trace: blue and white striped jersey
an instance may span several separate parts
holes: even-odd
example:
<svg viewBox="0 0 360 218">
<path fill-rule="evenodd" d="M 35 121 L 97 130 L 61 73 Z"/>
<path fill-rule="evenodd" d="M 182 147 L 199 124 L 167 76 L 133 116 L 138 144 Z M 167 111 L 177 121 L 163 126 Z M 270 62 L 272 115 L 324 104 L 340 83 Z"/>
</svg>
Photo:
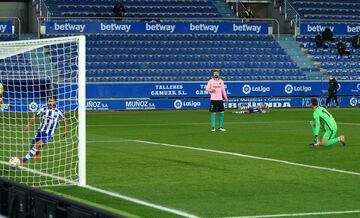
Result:
<svg viewBox="0 0 360 218">
<path fill-rule="evenodd" d="M 45 132 L 47 135 L 52 136 L 53 136 L 56 130 L 58 123 L 60 119 L 65 119 L 65 116 L 63 112 L 59 109 L 58 108 L 50 109 L 46 106 L 44 106 L 38 110 L 36 114 L 38 116 L 42 116 L 40 126 L 38 130 L 39 131 Z"/>
</svg>

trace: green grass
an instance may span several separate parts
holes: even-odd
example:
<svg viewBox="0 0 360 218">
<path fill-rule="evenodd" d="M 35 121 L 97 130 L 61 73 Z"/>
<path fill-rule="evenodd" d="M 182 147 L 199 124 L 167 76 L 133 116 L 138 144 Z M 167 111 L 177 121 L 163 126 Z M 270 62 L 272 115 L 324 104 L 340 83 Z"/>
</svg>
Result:
<svg viewBox="0 0 360 218">
<path fill-rule="evenodd" d="M 203 217 L 216 217 L 337 211 L 360 210 L 360 176 L 290 165 L 262 160 L 166 146 L 158 144 L 147 144 L 130 140 L 140 140 L 239 153 L 329 168 L 360 172 L 360 118 L 358 109 L 329 109 L 338 122 L 338 134 L 347 135 L 347 146 L 343 147 L 339 144 L 326 148 L 316 148 L 308 146 L 313 137 L 308 122 L 313 115 L 310 109 L 289 109 L 287 110 L 274 110 L 267 114 L 232 114 L 230 110 L 226 112 L 224 126 L 228 132 L 209 132 L 209 113 L 203 110 L 193 111 L 144 111 L 122 112 L 88 112 L 87 117 L 87 181 L 89 185 Z M 51 190 L 120 214 L 125 213 L 132 217 L 178 217 L 173 214 L 112 197 L 82 188 L 69 186 L 49 188 Z M 359 214 L 328 215 L 323 217 L 359 217 Z"/>
</svg>

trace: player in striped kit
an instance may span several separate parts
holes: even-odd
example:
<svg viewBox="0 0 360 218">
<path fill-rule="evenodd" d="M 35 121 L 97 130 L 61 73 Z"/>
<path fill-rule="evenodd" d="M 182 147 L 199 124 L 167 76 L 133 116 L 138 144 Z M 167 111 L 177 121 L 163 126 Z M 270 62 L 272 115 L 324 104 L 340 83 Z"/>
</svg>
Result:
<svg viewBox="0 0 360 218">
<path fill-rule="evenodd" d="M 64 124 L 64 133 L 66 134 L 67 125 L 66 123 L 66 119 L 64 114 L 61 110 L 56 107 L 56 97 L 49 97 L 47 106 L 42 107 L 35 113 L 33 115 L 30 119 L 28 125 L 25 126 L 25 131 L 29 129 L 34 122 L 37 116 L 41 116 L 41 123 L 32 142 L 30 151 L 20 161 L 21 165 L 27 161 L 32 157 L 35 156 L 33 159 L 38 160 L 43 146 L 52 140 L 60 120 L 63 120 Z"/>
</svg>

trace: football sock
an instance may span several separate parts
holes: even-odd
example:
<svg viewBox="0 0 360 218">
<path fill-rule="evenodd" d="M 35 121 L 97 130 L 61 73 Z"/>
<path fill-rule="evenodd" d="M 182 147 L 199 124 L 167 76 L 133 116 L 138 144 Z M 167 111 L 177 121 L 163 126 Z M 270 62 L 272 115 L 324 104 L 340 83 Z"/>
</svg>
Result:
<svg viewBox="0 0 360 218">
<path fill-rule="evenodd" d="M 25 162 L 29 159 L 35 155 L 38 150 L 39 149 L 37 149 L 34 147 L 32 147 L 28 154 L 23 157 L 22 160 Z"/>
<path fill-rule="evenodd" d="M 314 124 L 312 125 L 311 126 L 312 130 L 314 137 L 316 133 L 315 132 L 315 124 Z"/>
<path fill-rule="evenodd" d="M 325 146 L 329 146 L 333 144 L 335 144 L 335 143 L 340 141 L 340 137 L 335 137 L 337 138 L 333 138 L 329 140 L 329 141 L 325 143 Z"/>
<path fill-rule="evenodd" d="M 215 119 L 216 113 L 211 113 L 211 120 L 210 118 L 211 122 L 211 128 L 215 128 Z"/>
<path fill-rule="evenodd" d="M 225 112 L 221 112 L 220 114 L 219 121 L 219 128 L 222 128 L 223 127 L 224 113 Z"/>
</svg>

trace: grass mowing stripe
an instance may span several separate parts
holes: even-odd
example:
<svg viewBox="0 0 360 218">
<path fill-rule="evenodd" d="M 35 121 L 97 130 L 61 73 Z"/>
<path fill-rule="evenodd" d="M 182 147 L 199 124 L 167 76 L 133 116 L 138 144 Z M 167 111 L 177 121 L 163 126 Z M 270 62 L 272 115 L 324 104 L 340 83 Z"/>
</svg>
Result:
<svg viewBox="0 0 360 218">
<path fill-rule="evenodd" d="M 86 188 L 87 188 L 94 191 L 105 194 L 125 200 L 138 204 L 139 204 L 157 209 L 163 211 L 167 212 L 181 216 L 191 218 L 198 218 L 198 216 L 182 211 L 158 205 L 141 200 L 134 198 L 126 196 L 113 192 L 108 191 L 91 186 L 88 186 L 87 184 Z"/>
<path fill-rule="evenodd" d="M 135 203 L 150 207 L 163 211 L 167 212 L 181 216 L 191 218 L 198 218 L 198 216 L 191 214 L 178 210 L 151 203 L 141 200 L 123 195 L 122 195 L 118 193 L 112 192 L 98 188 L 92 186 L 86 185 L 85 188 L 104 194 L 118 198 L 129 201 Z M 37 170 L 31 169 L 21 166 L 19 166 L 20 169 L 44 176 L 53 178 L 59 180 L 61 180 L 73 185 L 78 185 L 78 183 L 64 178 L 41 172 Z M 8 165 L 8 163 L 3 161 L 0 161 L 1 165 L 2 164 Z"/>
<path fill-rule="evenodd" d="M 353 210 L 349 211 L 340 211 L 322 212 L 316 212 L 302 213 L 284 214 L 263 215 L 247 216 L 228 217 L 226 218 L 264 218 L 283 217 L 288 217 L 307 216 L 322 216 L 326 215 L 345 214 L 349 214 L 360 213 L 360 210 Z"/>
<path fill-rule="evenodd" d="M 139 216 L 123 211 L 110 207 L 89 201 L 90 200 L 85 200 L 81 198 L 79 198 L 61 193 L 48 189 L 44 189 L 44 191 L 50 192 L 68 199 L 72 200 L 98 208 L 117 214 L 131 218 L 140 218 Z"/>
<path fill-rule="evenodd" d="M 340 173 L 358 176 L 360 176 L 360 172 L 356 172 L 337 169 L 335 168 L 331 168 L 316 166 L 298 163 L 275 159 L 256 156 L 251 155 L 247 155 L 239 153 L 223 151 L 210 149 L 200 148 L 188 146 L 163 143 L 147 141 L 139 140 L 128 140 L 130 141 L 147 144 L 158 145 L 169 147 L 179 148 L 186 149 L 216 153 L 226 155 L 236 156 L 241 157 L 260 160 L 275 162 L 290 165 L 309 168 Z"/>
</svg>

